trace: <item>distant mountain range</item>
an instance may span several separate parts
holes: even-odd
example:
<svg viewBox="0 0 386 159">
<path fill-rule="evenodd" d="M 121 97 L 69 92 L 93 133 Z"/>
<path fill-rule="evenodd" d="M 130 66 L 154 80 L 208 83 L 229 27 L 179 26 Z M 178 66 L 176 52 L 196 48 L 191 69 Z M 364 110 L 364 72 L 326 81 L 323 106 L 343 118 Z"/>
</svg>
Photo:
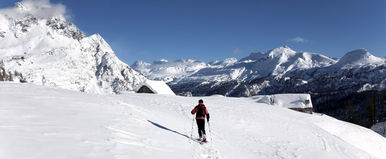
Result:
<svg viewBox="0 0 386 159">
<path fill-rule="evenodd" d="M 147 77 L 152 79 L 165 80 L 177 94 L 183 95 L 206 96 L 217 94 L 236 97 L 242 97 L 263 94 L 292 93 L 307 93 L 311 94 L 315 111 L 328 114 L 337 118 L 364 126 L 369 127 L 380 121 L 386 121 L 386 58 L 377 57 L 363 49 L 356 50 L 346 53 L 341 59 L 334 59 L 317 53 L 301 52 L 297 52 L 286 46 L 267 51 L 266 53 L 253 53 L 246 57 L 239 60 L 235 59 L 227 59 L 223 61 L 217 61 L 206 63 L 194 60 L 179 60 L 170 62 L 166 60 L 155 61 L 151 64 L 139 61 L 132 65 L 133 68 Z"/>
<path fill-rule="evenodd" d="M 176 92 L 182 94 L 190 92 L 194 95 L 205 95 L 220 94 L 228 96 L 252 96 L 258 94 L 265 94 L 283 92 L 311 91 L 315 87 L 315 92 L 319 92 L 325 88 L 329 91 L 334 90 L 340 90 L 346 87 L 355 85 L 354 91 L 377 90 L 381 90 L 386 88 L 385 58 L 377 57 L 363 49 L 360 49 L 349 52 L 340 59 L 334 59 L 317 53 L 301 52 L 297 52 L 286 46 L 273 49 L 265 53 L 251 53 L 250 55 L 239 60 L 235 59 L 227 59 L 223 61 L 215 61 L 207 64 L 196 60 L 182 60 L 172 61 L 162 60 L 156 61 L 152 64 L 139 61 L 130 66 L 147 77 L 153 79 L 166 81 Z"/>
</svg>

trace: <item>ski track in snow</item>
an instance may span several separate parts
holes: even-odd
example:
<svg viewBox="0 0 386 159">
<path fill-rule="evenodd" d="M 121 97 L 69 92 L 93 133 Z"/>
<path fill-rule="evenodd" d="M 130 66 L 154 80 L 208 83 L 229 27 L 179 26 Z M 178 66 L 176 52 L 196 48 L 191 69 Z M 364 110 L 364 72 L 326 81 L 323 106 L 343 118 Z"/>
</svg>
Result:
<svg viewBox="0 0 386 159">
<path fill-rule="evenodd" d="M 328 152 L 331 150 L 331 149 L 328 143 L 325 138 L 322 138 L 324 137 L 318 134 L 314 134 L 319 138 L 321 144 L 323 145 L 323 149 Z"/>
<path fill-rule="evenodd" d="M 198 156 L 193 157 L 197 159 L 217 159 L 221 158 L 219 156 L 219 152 L 212 147 L 213 146 L 209 144 L 211 143 L 208 143 L 198 146 Z"/>
<path fill-rule="evenodd" d="M 193 158 L 200 159 L 219 159 L 219 151 L 214 148 L 213 147 L 212 142 L 214 141 L 210 141 L 207 143 L 201 144 L 196 141 L 194 141 L 195 139 L 196 138 L 192 137 L 194 139 L 188 139 L 190 144 L 195 147 L 195 152 L 197 153 L 194 153 Z M 184 109 L 184 105 L 180 104 L 176 104 L 175 102 L 171 102 L 163 103 L 156 100 L 151 100 L 152 104 L 157 105 L 162 105 L 175 106 L 179 115 L 177 116 L 182 120 L 186 119 L 184 120 L 188 121 L 187 119 L 191 118 L 192 116 L 190 113 L 189 108 L 193 109 L 194 103 L 190 104 L 193 105 L 190 107 L 185 107 Z M 193 123 L 194 131 L 193 129 L 193 134 L 196 134 L 197 128 L 197 126 L 195 121 L 195 119 Z M 211 136 L 210 136 L 207 123 L 206 123 L 207 139 L 209 140 Z M 186 129 L 185 132 L 188 132 L 191 131 Z"/>
</svg>

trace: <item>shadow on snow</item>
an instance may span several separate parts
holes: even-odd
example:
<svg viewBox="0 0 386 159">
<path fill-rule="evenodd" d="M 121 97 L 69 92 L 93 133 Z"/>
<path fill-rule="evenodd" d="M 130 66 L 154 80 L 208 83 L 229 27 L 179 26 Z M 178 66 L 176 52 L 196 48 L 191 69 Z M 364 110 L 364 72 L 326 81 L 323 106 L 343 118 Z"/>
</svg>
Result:
<svg viewBox="0 0 386 159">
<path fill-rule="evenodd" d="M 179 132 L 168 128 L 164 126 L 150 120 L 146 120 L 155 126 L 162 129 L 169 131 L 182 136 L 187 138 L 191 140 L 199 143 L 198 141 L 191 137 L 185 134 L 183 134 Z"/>
</svg>

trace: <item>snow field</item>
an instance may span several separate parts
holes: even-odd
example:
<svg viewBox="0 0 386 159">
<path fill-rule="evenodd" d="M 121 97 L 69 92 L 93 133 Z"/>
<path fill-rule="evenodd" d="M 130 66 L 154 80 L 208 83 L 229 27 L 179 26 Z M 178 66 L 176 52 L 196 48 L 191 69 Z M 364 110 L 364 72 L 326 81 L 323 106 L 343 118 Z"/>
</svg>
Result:
<svg viewBox="0 0 386 159">
<path fill-rule="evenodd" d="M 380 158 L 386 155 L 386 142 L 384 138 L 368 129 L 337 120 L 324 115 L 311 115 L 297 112 L 283 108 L 256 102 L 255 98 L 230 98 L 218 96 L 202 97 L 211 115 L 211 134 L 206 124 L 209 143 L 202 145 L 190 139 L 193 116 L 189 113 L 201 97 L 185 97 L 149 94 L 93 95 L 89 94 L 28 84 L 0 83 L 0 158 L 14 159 L 27 158 L 38 159 L 99 158 L 103 159 L 140 158 L 192 158 L 196 159 L 211 158 L 223 158 L 296 159 L 305 159 L 312 158 L 316 159 L 337 158 L 341 159 L 370 158 Z M 194 121 L 193 138 L 197 138 L 197 127 Z"/>
</svg>

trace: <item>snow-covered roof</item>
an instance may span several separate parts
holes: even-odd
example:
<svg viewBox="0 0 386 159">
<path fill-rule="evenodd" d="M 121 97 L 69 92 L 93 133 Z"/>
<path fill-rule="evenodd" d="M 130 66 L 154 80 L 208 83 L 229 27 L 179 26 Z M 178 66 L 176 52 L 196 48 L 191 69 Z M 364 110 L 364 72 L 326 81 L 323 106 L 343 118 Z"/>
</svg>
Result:
<svg viewBox="0 0 386 159">
<path fill-rule="evenodd" d="M 170 88 L 164 81 L 147 80 L 146 80 L 137 88 L 137 92 L 141 87 L 146 86 L 153 92 L 156 94 L 162 94 L 175 95 L 175 94 Z"/>
<path fill-rule="evenodd" d="M 289 108 L 312 108 L 311 96 L 308 94 L 276 94 L 272 95 L 262 95 L 254 96 L 253 99 L 260 103 L 264 103 L 272 105 L 284 107 Z"/>
</svg>

